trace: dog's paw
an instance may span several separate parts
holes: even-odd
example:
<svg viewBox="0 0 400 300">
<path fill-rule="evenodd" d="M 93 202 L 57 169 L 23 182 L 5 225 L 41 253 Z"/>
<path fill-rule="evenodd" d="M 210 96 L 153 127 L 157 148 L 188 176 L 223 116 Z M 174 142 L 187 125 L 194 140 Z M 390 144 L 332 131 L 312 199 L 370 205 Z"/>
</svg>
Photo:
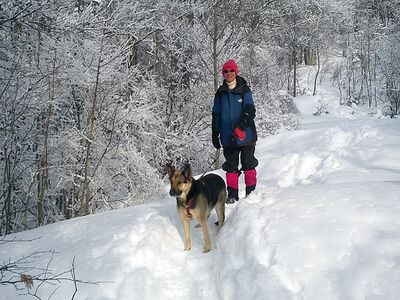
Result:
<svg viewBox="0 0 400 300">
<path fill-rule="evenodd" d="M 211 251 L 211 247 L 208 248 L 204 247 L 203 253 L 207 253 Z"/>
<path fill-rule="evenodd" d="M 190 251 L 191 249 L 191 243 L 192 242 L 189 241 L 185 242 L 184 247 L 184 251 Z"/>
<path fill-rule="evenodd" d="M 203 254 L 204 253 L 206 253 L 210 251 L 211 249 L 211 243 L 210 242 L 208 243 L 206 242 L 204 246 Z"/>
</svg>

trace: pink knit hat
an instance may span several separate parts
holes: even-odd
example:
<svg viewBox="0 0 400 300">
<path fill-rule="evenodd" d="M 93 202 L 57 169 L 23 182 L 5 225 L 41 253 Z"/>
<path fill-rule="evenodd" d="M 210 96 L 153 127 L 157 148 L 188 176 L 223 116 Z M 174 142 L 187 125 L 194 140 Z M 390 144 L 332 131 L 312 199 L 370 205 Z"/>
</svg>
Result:
<svg viewBox="0 0 400 300">
<path fill-rule="evenodd" d="M 236 75 L 240 74 L 239 73 L 238 67 L 236 63 L 233 59 L 229 59 L 231 60 L 226 61 L 223 66 L 221 71 L 222 73 L 222 75 L 224 75 L 224 71 L 227 70 L 235 70 Z"/>
</svg>

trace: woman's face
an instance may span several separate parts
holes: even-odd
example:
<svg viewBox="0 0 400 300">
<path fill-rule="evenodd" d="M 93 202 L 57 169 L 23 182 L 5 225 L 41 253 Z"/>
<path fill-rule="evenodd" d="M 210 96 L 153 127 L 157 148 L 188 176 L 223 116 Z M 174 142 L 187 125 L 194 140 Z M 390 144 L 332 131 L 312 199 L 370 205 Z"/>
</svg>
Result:
<svg viewBox="0 0 400 300">
<path fill-rule="evenodd" d="M 228 83 L 233 82 L 236 78 L 236 74 L 235 70 L 231 69 L 226 69 L 228 70 L 224 70 L 224 77 Z"/>
</svg>

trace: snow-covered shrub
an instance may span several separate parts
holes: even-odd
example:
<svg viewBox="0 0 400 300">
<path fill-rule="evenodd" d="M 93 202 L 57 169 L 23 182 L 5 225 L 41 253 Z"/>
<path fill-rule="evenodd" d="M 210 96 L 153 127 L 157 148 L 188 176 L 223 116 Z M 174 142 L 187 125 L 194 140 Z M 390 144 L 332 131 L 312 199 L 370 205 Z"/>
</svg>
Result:
<svg viewBox="0 0 400 300">
<path fill-rule="evenodd" d="M 283 128 L 288 129 L 295 129 L 298 125 L 298 111 L 292 97 L 286 92 L 280 91 L 276 93 L 268 93 L 262 98 L 258 100 L 257 107 L 256 125 L 257 127 L 259 136 L 262 137 L 277 133 L 279 129 Z"/>
</svg>

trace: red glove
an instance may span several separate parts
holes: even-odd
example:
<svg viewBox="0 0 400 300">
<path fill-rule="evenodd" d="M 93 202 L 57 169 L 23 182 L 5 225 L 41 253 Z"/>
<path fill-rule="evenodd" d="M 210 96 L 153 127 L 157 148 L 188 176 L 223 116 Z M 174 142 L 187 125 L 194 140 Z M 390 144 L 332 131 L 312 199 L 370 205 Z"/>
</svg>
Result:
<svg viewBox="0 0 400 300">
<path fill-rule="evenodd" d="M 238 127 L 237 126 L 234 130 L 234 132 L 237 138 L 242 141 L 246 138 L 246 134 L 244 130 L 243 130 Z"/>
</svg>

